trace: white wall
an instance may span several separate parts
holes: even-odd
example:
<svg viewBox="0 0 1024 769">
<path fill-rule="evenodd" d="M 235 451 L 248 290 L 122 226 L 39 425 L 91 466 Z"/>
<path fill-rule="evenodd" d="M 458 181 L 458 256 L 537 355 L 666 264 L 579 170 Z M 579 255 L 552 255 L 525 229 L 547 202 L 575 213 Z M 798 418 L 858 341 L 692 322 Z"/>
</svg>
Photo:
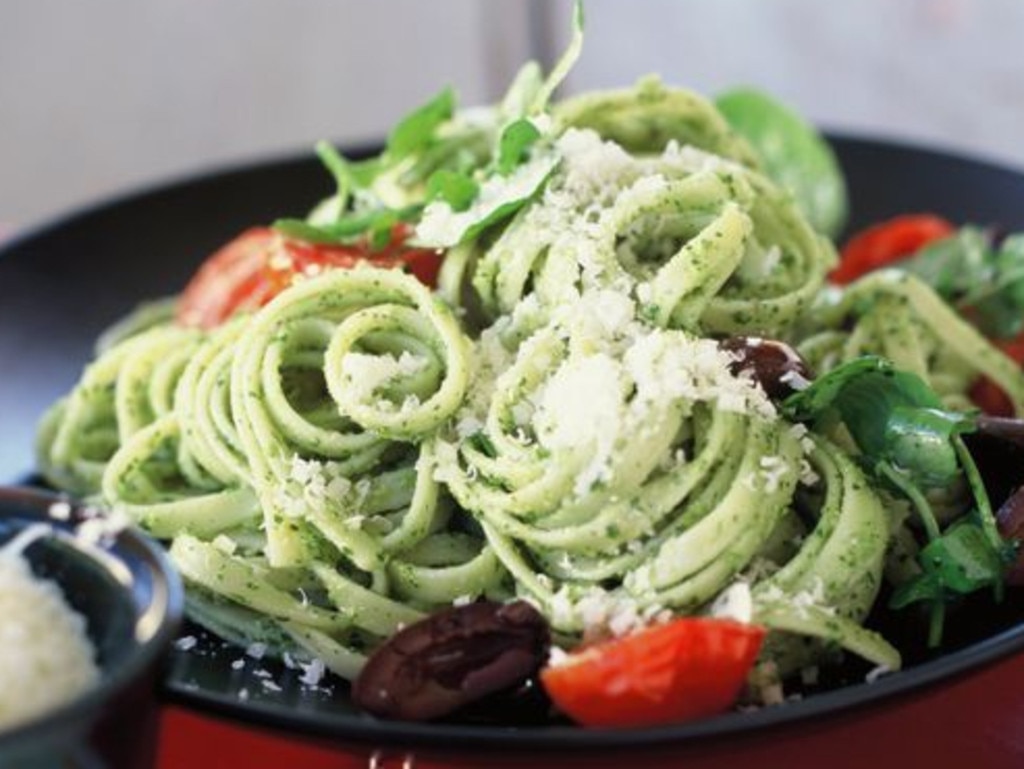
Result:
<svg viewBox="0 0 1024 769">
<path fill-rule="evenodd" d="M 403 113 L 447 84 L 455 85 L 467 103 L 479 102 L 499 89 L 506 70 L 526 55 L 526 12 L 517 0 L 412 0 L 0 0 L 0 221 L 26 223 L 124 187 L 221 163 L 304 149 L 321 137 L 349 141 L 378 137 Z"/>
<path fill-rule="evenodd" d="M 978 154 L 1024 168 L 1024 3 L 1019 0 L 855 0 L 848 2 L 813 0 L 587 0 L 586 51 L 570 79 L 572 90 L 627 84 L 643 73 L 661 72 L 665 80 L 710 93 L 741 83 L 765 88 L 827 127 L 917 140 Z M 561 38 L 567 35 L 561 13 L 553 16 L 562 25 Z"/>
<path fill-rule="evenodd" d="M 30 223 L 124 187 L 271 153 L 300 150 L 323 136 L 349 141 L 381 136 L 398 116 L 448 82 L 457 86 L 468 104 L 494 98 L 532 47 L 555 57 L 567 35 L 569 0 L 224 0 L 0 0 L 0 222 Z M 569 81 L 569 89 L 628 84 L 641 74 L 657 70 L 669 81 L 712 92 L 737 82 L 762 85 L 827 126 L 909 137 L 980 153 L 1024 167 L 1024 1 L 1007 0 L 588 0 L 585 55 Z"/>
</svg>

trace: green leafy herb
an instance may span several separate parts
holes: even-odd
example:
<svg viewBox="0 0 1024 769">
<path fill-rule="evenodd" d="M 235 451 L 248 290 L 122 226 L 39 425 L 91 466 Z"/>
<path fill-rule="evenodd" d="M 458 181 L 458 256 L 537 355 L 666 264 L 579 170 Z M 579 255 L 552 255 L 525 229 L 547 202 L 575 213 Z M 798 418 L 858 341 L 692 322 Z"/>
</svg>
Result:
<svg viewBox="0 0 1024 769">
<path fill-rule="evenodd" d="M 990 235 L 978 227 L 965 226 L 952 236 L 929 245 L 912 258 L 900 263 L 900 268 L 916 275 L 933 287 L 942 297 L 962 310 L 969 309 L 982 331 L 992 337 L 1012 338 L 1024 330 L 1024 234 L 1008 237 L 999 248 L 993 247 Z"/>
<path fill-rule="evenodd" d="M 1002 589 L 1003 577 L 1012 549 L 1007 545 L 993 547 L 979 521 L 970 519 L 963 519 L 952 525 L 940 536 L 930 541 L 919 553 L 918 560 L 922 570 L 918 576 L 900 585 L 891 596 L 889 606 L 895 609 L 901 609 L 920 601 L 932 607 L 932 618 L 929 636 L 929 644 L 936 647 L 941 641 L 944 605 L 957 597 L 990 588 L 998 592 Z"/>
<path fill-rule="evenodd" d="M 832 237 L 838 235 L 848 216 L 848 201 L 844 177 L 832 149 L 812 125 L 799 115 L 762 92 L 748 88 L 738 88 L 720 95 L 714 102 L 733 129 L 751 143 L 760 157 L 767 175 L 780 185 L 792 191 L 798 204 L 815 228 Z"/>
<path fill-rule="evenodd" d="M 469 208 L 479 192 L 479 186 L 469 175 L 444 169 L 439 169 L 433 173 L 427 182 L 427 201 L 440 200 L 445 202 L 455 211 L 463 211 Z"/>
<path fill-rule="evenodd" d="M 432 99 L 409 114 L 394 127 L 389 135 L 384 155 L 393 163 L 418 152 L 428 146 L 434 138 L 437 128 L 452 117 L 455 107 L 455 93 L 450 87 L 446 87 Z"/>
<path fill-rule="evenodd" d="M 471 206 L 462 212 L 443 206 L 430 206 L 417 226 L 417 240 L 419 245 L 426 247 L 446 248 L 474 239 L 485 230 L 509 218 L 541 190 L 561 159 L 557 154 L 550 152 L 545 154 L 536 155 L 527 163 L 520 166 L 507 178 L 494 177 L 484 184 L 490 184 L 487 195 L 478 195 Z"/>
<path fill-rule="evenodd" d="M 362 212 L 349 214 L 335 222 L 327 224 L 315 224 L 299 219 L 280 219 L 274 222 L 273 227 L 284 235 L 312 243 L 323 244 L 337 244 L 350 243 L 363 236 L 368 236 L 371 247 L 377 248 L 385 246 L 395 223 L 414 221 L 423 210 L 423 205 L 417 204 L 400 209 L 380 208 Z"/>
<path fill-rule="evenodd" d="M 505 126 L 500 135 L 495 166 L 498 173 L 503 176 L 507 176 L 525 160 L 531 147 L 541 136 L 540 132 L 531 120 L 523 118 L 514 121 Z"/>
<path fill-rule="evenodd" d="M 886 462 L 911 478 L 917 484 L 925 488 L 946 485 L 959 476 L 959 464 L 951 439 L 953 435 L 974 429 L 973 417 L 944 409 L 938 397 L 917 375 L 897 370 L 884 359 L 867 356 L 837 367 L 803 391 L 790 396 L 782 406 L 792 418 L 800 420 L 817 419 L 831 413 L 842 420 L 860 449 L 871 462 Z"/>
<path fill-rule="evenodd" d="M 344 216 L 349 204 L 350 198 L 355 182 L 350 164 L 331 144 L 325 141 L 321 141 L 316 144 L 315 151 L 322 162 L 334 178 L 337 189 L 335 194 L 319 203 L 306 219 L 311 225 L 320 225 L 333 223 Z"/>
<path fill-rule="evenodd" d="M 864 357 L 841 365 L 783 402 L 783 410 L 791 419 L 820 422 L 841 421 L 861 452 L 861 461 L 870 474 L 909 501 L 921 519 L 929 541 L 919 554 L 920 575 L 902 585 L 893 595 L 891 605 L 897 609 L 922 600 L 931 606 L 930 645 L 937 645 L 941 639 L 946 603 L 958 596 L 990 586 L 999 597 L 1010 552 L 999 536 L 982 479 L 960 436 L 977 428 L 975 416 L 944 410 L 939 398 L 918 376 L 895 369 L 888 361 L 875 357 Z M 960 477 L 965 476 L 976 506 L 972 514 L 942 531 L 928 501 L 926 490 L 951 484 Z"/>
</svg>

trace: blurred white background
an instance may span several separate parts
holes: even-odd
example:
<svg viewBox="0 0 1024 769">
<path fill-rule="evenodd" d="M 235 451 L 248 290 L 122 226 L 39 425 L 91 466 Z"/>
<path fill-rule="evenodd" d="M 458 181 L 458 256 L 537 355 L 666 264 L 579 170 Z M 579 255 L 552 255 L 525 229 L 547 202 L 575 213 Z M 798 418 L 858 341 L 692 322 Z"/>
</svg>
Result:
<svg viewBox="0 0 1024 769">
<path fill-rule="evenodd" d="M 396 118 L 447 83 L 457 86 L 464 104 L 496 99 L 519 64 L 531 55 L 549 61 L 559 53 L 568 33 L 569 0 L 93 0 L 1 0 L 0 5 L 0 221 L 29 224 L 112 192 L 216 166 L 303 150 L 323 136 L 350 143 L 381 137 Z M 1020 51 L 1024 4 L 1018 0 L 860 0 L 848 4 L 813 0 L 588 0 L 585 54 L 567 84 L 568 90 L 627 85 L 646 72 L 659 71 L 667 81 L 712 93 L 740 82 L 766 88 L 826 127 L 922 141 L 1024 168 L 1024 56 Z"/>
</svg>

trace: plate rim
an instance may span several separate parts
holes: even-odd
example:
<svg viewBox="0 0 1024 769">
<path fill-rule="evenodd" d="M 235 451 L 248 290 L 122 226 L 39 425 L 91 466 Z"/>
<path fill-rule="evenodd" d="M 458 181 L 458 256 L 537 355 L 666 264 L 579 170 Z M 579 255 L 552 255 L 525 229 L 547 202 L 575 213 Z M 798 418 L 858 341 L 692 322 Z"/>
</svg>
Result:
<svg viewBox="0 0 1024 769">
<path fill-rule="evenodd" d="M 511 727 L 441 723 L 421 724 L 379 720 L 367 715 L 322 714 L 307 710 L 291 711 L 255 700 L 228 699 L 226 695 L 194 688 L 181 681 L 162 679 L 160 694 L 167 702 L 230 717 L 249 724 L 343 742 L 450 748 L 453 743 L 468 749 L 501 747 L 519 753 L 534 750 L 573 750 L 691 745 L 732 736 L 763 735 L 766 730 L 813 723 L 953 682 L 1024 650 L 1024 620 L 996 634 L 871 683 L 851 684 L 778 707 L 766 707 L 753 712 L 732 712 L 708 719 L 653 728 L 593 730 L 573 726 Z M 206 167 L 160 178 L 58 213 L 18 230 L 0 244 L 0 259 L 30 246 L 32 242 L 92 217 L 194 185 L 211 184 L 233 176 L 317 162 L 313 152 L 293 150 Z M 831 143 L 859 149 L 913 154 L 931 161 L 971 166 L 984 173 L 1006 174 L 1024 179 L 1024 169 L 995 158 L 929 142 L 875 133 L 832 129 L 824 131 Z M 346 146 L 345 151 L 356 157 L 375 151 L 381 144 L 366 142 Z M 7 482 L 19 482 L 25 478 L 10 478 Z"/>
</svg>

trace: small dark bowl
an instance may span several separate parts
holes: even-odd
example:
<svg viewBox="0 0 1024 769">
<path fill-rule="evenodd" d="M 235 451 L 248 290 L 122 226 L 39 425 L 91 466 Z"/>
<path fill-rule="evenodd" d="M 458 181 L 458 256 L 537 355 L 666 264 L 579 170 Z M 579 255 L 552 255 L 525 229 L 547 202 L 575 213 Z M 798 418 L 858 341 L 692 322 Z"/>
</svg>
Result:
<svg viewBox="0 0 1024 769">
<path fill-rule="evenodd" d="M 156 743 L 157 711 L 156 690 L 159 667 L 181 621 L 183 600 L 182 584 L 159 547 L 132 530 L 121 531 L 108 543 L 91 545 L 67 536 L 84 517 L 83 509 L 72 502 L 69 521 L 53 520 L 48 510 L 59 497 L 25 489 L 0 487 L 0 545 L 33 523 L 50 522 L 58 533 L 32 542 L 23 552 L 35 574 L 58 583 L 71 607 L 85 617 L 88 635 L 96 647 L 101 675 L 100 684 L 60 708 L 0 734 L 0 766 L 9 769 L 41 769 L 45 767 L 120 769 L 142 769 L 153 765 Z"/>
</svg>

